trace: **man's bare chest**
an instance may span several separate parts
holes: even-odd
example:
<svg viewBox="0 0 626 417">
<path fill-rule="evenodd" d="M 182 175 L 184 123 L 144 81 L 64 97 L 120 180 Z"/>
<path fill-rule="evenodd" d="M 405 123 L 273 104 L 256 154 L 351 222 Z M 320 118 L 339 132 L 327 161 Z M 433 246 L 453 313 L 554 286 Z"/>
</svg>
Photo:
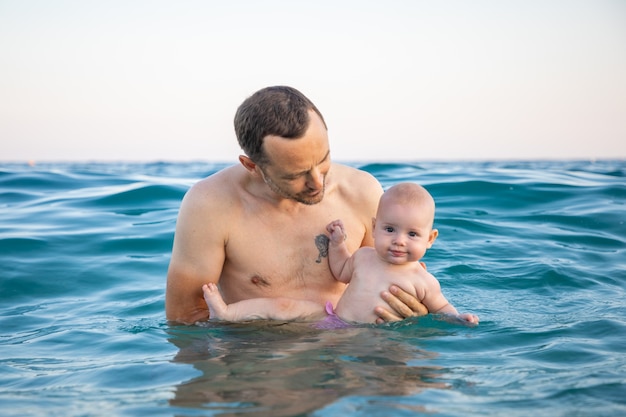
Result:
<svg viewBox="0 0 626 417">
<path fill-rule="evenodd" d="M 325 220 L 315 222 L 311 221 L 291 222 L 276 222 L 270 223 L 266 221 L 254 222 L 243 220 L 232 231 L 226 244 L 226 254 L 229 261 L 244 265 L 256 265 L 257 269 L 261 268 L 276 271 L 281 270 L 292 273 L 327 262 L 328 237 L 325 232 Z"/>
<path fill-rule="evenodd" d="M 328 238 L 325 226 L 335 219 L 330 214 L 313 218 L 305 218 L 295 221 L 267 217 L 242 219 L 232 229 L 225 247 L 226 258 L 222 277 L 228 281 L 228 285 L 237 282 L 239 287 L 245 287 L 252 284 L 250 290 L 254 290 L 258 295 L 275 296 L 293 296 L 299 292 L 328 286 L 335 283 L 328 264 Z M 356 249 L 362 241 L 364 230 L 353 220 L 348 222 L 347 228 L 353 239 L 352 246 Z"/>
</svg>

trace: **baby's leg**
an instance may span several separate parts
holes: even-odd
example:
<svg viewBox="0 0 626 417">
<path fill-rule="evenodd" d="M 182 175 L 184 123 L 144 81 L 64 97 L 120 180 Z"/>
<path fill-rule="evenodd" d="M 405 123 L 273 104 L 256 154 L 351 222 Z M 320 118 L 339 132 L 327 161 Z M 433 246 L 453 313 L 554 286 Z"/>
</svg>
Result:
<svg viewBox="0 0 626 417">
<path fill-rule="evenodd" d="M 222 297 L 216 284 L 210 283 L 202 286 L 205 301 L 209 309 L 209 318 L 212 320 L 229 320 L 228 313 L 228 305 L 224 301 Z"/>
</svg>

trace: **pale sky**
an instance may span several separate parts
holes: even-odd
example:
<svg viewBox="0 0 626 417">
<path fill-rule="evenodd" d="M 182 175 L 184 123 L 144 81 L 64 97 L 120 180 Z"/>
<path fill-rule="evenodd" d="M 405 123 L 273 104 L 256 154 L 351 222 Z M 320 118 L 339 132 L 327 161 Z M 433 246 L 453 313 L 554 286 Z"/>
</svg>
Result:
<svg viewBox="0 0 626 417">
<path fill-rule="evenodd" d="M 238 104 L 255 91 L 270 85 L 289 85 L 299 89 L 318 106 L 328 123 L 332 155 L 335 160 L 361 161 L 626 158 L 626 0 L 457 0 L 313 1 L 85 0 L 0 0 L 0 161 L 155 161 L 235 161 L 240 152 L 231 123 Z"/>
</svg>

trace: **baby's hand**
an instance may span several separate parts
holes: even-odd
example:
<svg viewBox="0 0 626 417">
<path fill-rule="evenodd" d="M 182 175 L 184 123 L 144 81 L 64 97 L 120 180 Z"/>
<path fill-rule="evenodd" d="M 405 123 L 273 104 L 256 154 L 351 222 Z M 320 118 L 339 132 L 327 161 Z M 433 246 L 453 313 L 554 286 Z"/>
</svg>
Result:
<svg viewBox="0 0 626 417">
<path fill-rule="evenodd" d="M 345 231 L 344 226 L 341 220 L 336 220 L 328 224 L 326 228 L 330 235 L 330 239 L 333 243 L 338 244 L 343 243 L 347 238 Z"/>
<path fill-rule="evenodd" d="M 476 315 L 468 313 L 462 313 L 464 314 L 459 314 L 457 317 L 461 320 L 467 324 L 474 326 L 479 324 L 479 319 Z"/>
</svg>

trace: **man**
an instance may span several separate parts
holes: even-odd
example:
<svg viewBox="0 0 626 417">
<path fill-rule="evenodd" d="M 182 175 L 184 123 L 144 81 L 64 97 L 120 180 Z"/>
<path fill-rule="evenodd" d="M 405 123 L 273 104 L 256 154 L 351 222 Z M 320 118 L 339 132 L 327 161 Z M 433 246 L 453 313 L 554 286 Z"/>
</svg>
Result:
<svg viewBox="0 0 626 417">
<path fill-rule="evenodd" d="M 257 92 L 243 102 L 235 116 L 235 130 L 239 143 L 245 154 L 239 157 L 240 165 L 231 166 L 196 183 L 185 196 L 180 208 L 167 280 L 166 301 L 167 320 L 188 324 L 208 319 L 209 311 L 203 298 L 202 285 L 210 282 L 218 283 L 226 303 L 252 298 L 281 296 L 315 301 L 323 305 L 329 300 L 334 306 L 347 285 L 333 279 L 327 260 L 328 238 L 325 233 L 326 224 L 337 218 L 344 219 L 347 246 L 352 253 L 360 247 L 373 245 L 371 226 L 383 188 L 373 176 L 363 171 L 331 162 L 326 123 L 314 104 L 298 91 L 289 87 L 268 87 Z M 396 320 L 413 315 L 426 314 L 427 310 L 415 298 L 393 286 L 383 297 L 393 311 L 377 307 L 375 311 L 381 322 Z"/>
</svg>

